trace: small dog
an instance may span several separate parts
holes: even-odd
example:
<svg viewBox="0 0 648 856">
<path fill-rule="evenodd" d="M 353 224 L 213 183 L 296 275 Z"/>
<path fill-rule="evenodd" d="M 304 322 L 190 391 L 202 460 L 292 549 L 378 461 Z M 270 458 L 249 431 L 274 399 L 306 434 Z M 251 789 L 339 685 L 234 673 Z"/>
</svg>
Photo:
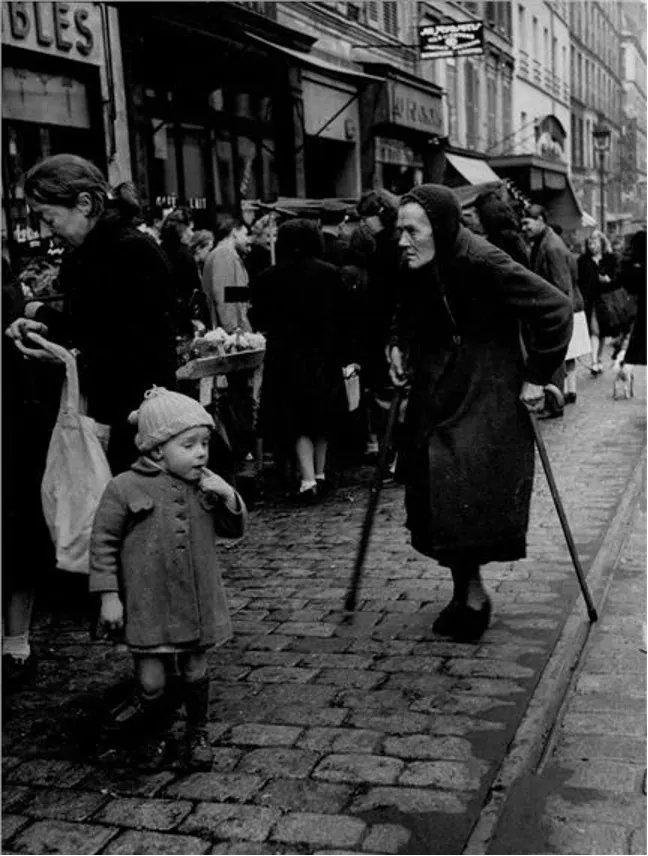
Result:
<svg viewBox="0 0 648 856">
<path fill-rule="evenodd" d="M 634 396 L 634 378 L 631 366 L 623 365 L 618 362 L 615 366 L 616 372 L 613 383 L 613 399 L 621 399 L 619 398 L 629 399 Z"/>
</svg>

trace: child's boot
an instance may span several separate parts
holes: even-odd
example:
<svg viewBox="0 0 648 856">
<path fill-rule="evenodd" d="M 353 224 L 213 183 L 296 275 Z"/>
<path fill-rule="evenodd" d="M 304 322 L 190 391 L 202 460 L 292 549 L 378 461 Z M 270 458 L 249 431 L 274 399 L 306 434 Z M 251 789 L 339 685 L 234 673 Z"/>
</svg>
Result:
<svg viewBox="0 0 648 856">
<path fill-rule="evenodd" d="M 209 696 L 209 678 L 206 676 L 197 681 L 185 683 L 185 702 L 187 718 L 187 766 L 193 769 L 211 770 L 213 762 L 213 751 L 209 741 L 207 727 Z"/>
<path fill-rule="evenodd" d="M 164 765 L 166 759 L 170 732 L 174 715 L 174 707 L 168 693 L 162 692 L 152 696 L 140 692 L 140 701 L 142 708 L 142 718 L 141 729 L 142 741 L 137 752 L 137 763 L 140 768 L 152 771 L 160 770 Z"/>
</svg>

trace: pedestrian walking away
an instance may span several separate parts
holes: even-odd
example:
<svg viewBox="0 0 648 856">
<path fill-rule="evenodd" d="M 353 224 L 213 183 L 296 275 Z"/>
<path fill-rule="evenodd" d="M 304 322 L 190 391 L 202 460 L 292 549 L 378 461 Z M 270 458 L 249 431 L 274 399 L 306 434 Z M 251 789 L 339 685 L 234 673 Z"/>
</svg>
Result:
<svg viewBox="0 0 648 856">
<path fill-rule="evenodd" d="M 563 241 L 548 224 L 548 213 L 542 206 L 535 204 L 528 207 L 523 220 L 523 229 L 531 244 L 530 265 L 531 270 L 560 289 L 570 299 L 573 315 L 574 305 L 573 274 L 575 270 L 572 256 Z M 575 392 L 575 364 L 570 357 L 569 365 L 559 366 L 550 381 L 561 391 L 568 385 L 571 392 Z M 547 418 L 554 418 L 563 416 L 563 404 L 558 407 L 553 404 L 541 416 Z M 571 395 L 568 401 L 573 402 Z"/>
<path fill-rule="evenodd" d="M 211 768 L 212 752 L 206 732 L 209 697 L 207 650 L 225 643 L 233 634 L 224 590 L 218 569 L 215 535 L 237 538 L 244 533 L 247 513 L 241 497 L 222 477 L 206 469 L 213 418 L 197 401 L 182 394 L 154 387 L 130 420 L 138 427 L 135 442 L 141 454 L 130 470 L 112 479 L 104 493 L 95 518 L 90 547 L 90 590 L 101 598 L 100 622 L 113 632 L 123 628 L 125 640 L 133 655 L 142 711 L 143 739 L 138 762 L 149 770 L 164 766 L 176 700 L 169 691 L 168 679 L 177 658 L 187 719 L 186 762 L 192 768 Z"/>
<path fill-rule="evenodd" d="M 399 301 L 390 348 L 392 382 L 402 385 L 411 377 L 411 390 L 397 473 L 406 486 L 407 523 L 414 548 L 452 571 L 454 595 L 432 626 L 440 634 L 467 641 L 479 638 L 490 623 L 491 603 L 481 581 L 481 566 L 494 561 L 512 561 L 524 558 L 534 466 L 534 437 L 525 407 L 539 413 L 544 407 L 544 388 L 562 363 L 571 337 L 571 298 L 460 224 L 461 208 L 451 189 L 431 184 L 416 187 L 402 198 L 398 218 L 400 245 L 407 268 L 399 288 Z M 521 325 L 528 334 L 528 356 L 524 360 L 520 338 Z"/>
</svg>

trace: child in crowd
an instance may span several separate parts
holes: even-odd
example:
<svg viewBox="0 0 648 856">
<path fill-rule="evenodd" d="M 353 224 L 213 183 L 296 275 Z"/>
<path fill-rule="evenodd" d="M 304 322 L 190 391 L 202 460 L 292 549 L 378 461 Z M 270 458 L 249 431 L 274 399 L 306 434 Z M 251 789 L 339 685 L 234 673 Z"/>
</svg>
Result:
<svg viewBox="0 0 648 856">
<path fill-rule="evenodd" d="M 217 566 L 216 535 L 237 538 L 244 533 L 247 514 L 242 498 L 223 478 L 206 469 L 210 435 L 215 423 L 209 413 L 193 398 L 155 386 L 146 393 L 144 403 L 128 418 L 139 429 L 134 441 L 142 455 L 129 470 L 112 479 L 104 493 L 95 518 L 91 542 L 90 591 L 101 595 L 100 621 L 108 630 L 124 630 L 125 640 L 133 655 L 146 736 L 141 752 L 141 766 L 158 770 L 165 761 L 168 737 L 175 715 L 175 699 L 167 689 L 167 677 L 176 663 L 182 682 L 187 724 L 187 764 L 195 769 L 211 768 L 213 754 L 206 734 L 209 694 L 207 650 L 226 641 L 233 635 L 224 588 Z"/>
</svg>

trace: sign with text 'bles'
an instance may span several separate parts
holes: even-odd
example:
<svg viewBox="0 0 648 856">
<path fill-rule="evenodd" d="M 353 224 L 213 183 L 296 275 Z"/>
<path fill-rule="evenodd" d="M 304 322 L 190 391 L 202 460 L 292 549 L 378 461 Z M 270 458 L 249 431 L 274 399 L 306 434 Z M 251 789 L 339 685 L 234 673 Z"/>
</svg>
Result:
<svg viewBox="0 0 648 856">
<path fill-rule="evenodd" d="M 484 54 L 484 26 L 483 21 L 473 21 L 471 22 L 444 24 L 425 24 L 419 26 L 420 59 L 429 59 L 477 55 Z"/>
</svg>

